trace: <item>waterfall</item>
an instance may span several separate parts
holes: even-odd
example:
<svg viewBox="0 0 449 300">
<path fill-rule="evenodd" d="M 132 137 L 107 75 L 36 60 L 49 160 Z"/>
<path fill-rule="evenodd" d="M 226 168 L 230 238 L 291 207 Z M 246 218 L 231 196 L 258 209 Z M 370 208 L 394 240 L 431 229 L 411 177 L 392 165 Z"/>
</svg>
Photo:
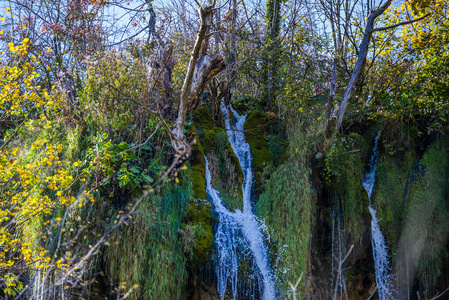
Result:
<svg viewBox="0 0 449 300">
<path fill-rule="evenodd" d="M 390 267 L 388 249 L 384 237 L 381 232 L 376 215 L 376 211 L 373 207 L 371 201 L 371 196 L 375 181 L 375 174 L 379 155 L 378 144 L 378 140 L 380 136 L 380 130 L 375 139 L 375 143 L 370 163 L 370 171 L 363 177 L 363 186 L 368 193 L 369 201 L 369 210 L 372 216 L 371 227 L 371 239 L 375 268 L 376 283 L 378 288 L 379 299 L 391 299 L 393 291 L 391 280 L 391 275 L 389 275 Z"/>
<path fill-rule="evenodd" d="M 249 253 L 251 263 L 247 267 L 252 267 L 250 276 L 258 283 L 257 291 L 252 291 L 252 295 L 246 295 L 252 299 L 257 298 L 260 294 L 262 299 L 270 300 L 276 298 L 276 291 L 269 262 L 268 252 L 262 232 L 262 224 L 253 213 L 251 202 L 251 189 L 253 178 L 251 167 L 251 159 L 250 146 L 246 143 L 243 131 L 243 125 L 247 116 L 240 116 L 232 107 L 231 109 L 236 121 L 236 125 L 232 127 L 226 106 L 222 102 L 221 107 L 225 120 L 226 128 L 231 146 L 239 161 L 243 172 L 243 182 L 242 186 L 243 196 L 243 210 L 229 211 L 224 205 L 217 190 L 212 187 L 209 163 L 206 158 L 206 190 L 211 198 L 218 216 L 218 226 L 215 237 L 215 243 L 217 250 L 216 270 L 218 291 L 222 300 L 224 299 L 229 286 L 232 292 L 232 298 L 236 299 L 238 295 L 238 289 L 239 284 L 237 276 L 240 263 L 242 259 L 242 253 Z"/>
</svg>

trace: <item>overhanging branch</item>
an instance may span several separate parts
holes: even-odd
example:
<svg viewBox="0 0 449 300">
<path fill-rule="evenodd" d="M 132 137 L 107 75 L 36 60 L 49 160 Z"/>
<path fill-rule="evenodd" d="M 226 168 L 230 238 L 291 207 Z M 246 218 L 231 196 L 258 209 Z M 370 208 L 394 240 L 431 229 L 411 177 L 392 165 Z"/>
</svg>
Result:
<svg viewBox="0 0 449 300">
<path fill-rule="evenodd" d="M 378 28 L 372 29 L 371 33 L 372 32 L 382 31 L 392 29 L 403 25 L 407 25 L 421 20 L 432 14 L 430 13 L 427 14 L 417 19 L 410 20 L 408 21 L 400 22 L 400 23 L 389 26 Z"/>
</svg>

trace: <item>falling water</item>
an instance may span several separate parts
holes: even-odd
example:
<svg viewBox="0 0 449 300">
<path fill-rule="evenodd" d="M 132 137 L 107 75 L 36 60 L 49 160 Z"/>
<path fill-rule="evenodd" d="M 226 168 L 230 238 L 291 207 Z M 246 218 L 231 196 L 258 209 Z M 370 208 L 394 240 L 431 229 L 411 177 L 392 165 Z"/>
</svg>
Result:
<svg viewBox="0 0 449 300">
<path fill-rule="evenodd" d="M 236 299 L 238 293 L 237 289 L 238 285 L 238 270 L 242 252 L 250 252 L 252 261 L 255 267 L 251 275 L 259 284 L 258 291 L 253 291 L 253 295 L 249 295 L 252 299 L 260 294 L 263 299 L 270 300 L 276 298 L 276 291 L 272 276 L 268 258 L 268 252 L 265 243 L 265 238 L 261 231 L 261 223 L 252 212 L 251 201 L 251 187 L 253 179 L 253 175 L 251 169 L 251 155 L 249 145 L 246 143 L 243 131 L 243 126 L 246 116 L 239 116 L 235 110 L 231 108 L 231 110 L 234 115 L 236 122 L 235 126 L 231 127 L 227 109 L 222 102 L 222 109 L 225 120 L 230 143 L 240 163 L 243 173 L 243 182 L 242 186 L 243 194 L 243 211 L 238 210 L 231 212 L 224 206 L 217 190 L 214 189 L 211 184 L 211 174 L 209 168 L 209 164 L 206 158 L 206 190 L 211 198 L 218 216 L 219 222 L 215 238 L 217 251 L 216 272 L 218 280 L 218 288 L 221 299 L 224 299 L 228 286 L 230 285 L 233 299 Z"/>
<path fill-rule="evenodd" d="M 370 163 L 370 171 L 363 177 L 363 185 L 368 194 L 369 200 L 369 210 L 372 216 L 371 227 L 371 238 L 375 268 L 376 281 L 378 289 L 379 299 L 392 299 L 392 288 L 391 277 L 389 274 L 390 269 L 388 249 L 386 245 L 385 239 L 380 230 L 376 216 L 376 212 L 371 203 L 371 196 L 375 181 L 375 174 L 379 155 L 378 146 L 378 141 L 380 134 L 380 130 L 375 139 L 375 143 Z"/>
</svg>

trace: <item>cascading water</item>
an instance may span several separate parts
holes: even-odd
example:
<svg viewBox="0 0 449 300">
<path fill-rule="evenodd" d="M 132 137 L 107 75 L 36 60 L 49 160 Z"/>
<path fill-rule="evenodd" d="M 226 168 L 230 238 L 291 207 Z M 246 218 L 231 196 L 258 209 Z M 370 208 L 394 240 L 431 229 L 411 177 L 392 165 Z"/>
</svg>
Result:
<svg viewBox="0 0 449 300">
<path fill-rule="evenodd" d="M 215 241 L 217 252 L 216 271 L 218 284 L 218 289 L 221 299 L 225 298 L 226 293 L 229 283 L 232 293 L 233 300 L 239 295 L 237 289 L 239 285 L 237 275 L 242 253 L 249 252 L 251 257 L 253 268 L 251 275 L 258 283 L 258 290 L 251 292 L 254 294 L 248 296 L 253 300 L 258 294 L 263 299 L 270 300 L 276 298 L 276 290 L 273 280 L 264 236 L 261 231 L 262 228 L 261 223 L 252 212 L 251 199 L 251 188 L 253 177 L 251 166 L 251 155 L 249 145 L 246 143 L 243 131 L 243 125 L 247 116 L 240 116 L 232 107 L 231 110 L 236 120 L 235 126 L 231 127 L 231 123 L 227 109 L 222 102 L 221 107 L 225 120 L 226 128 L 231 146 L 235 153 L 240 163 L 243 173 L 243 182 L 242 186 L 243 194 L 243 211 L 238 210 L 231 212 L 224 206 L 217 190 L 212 187 L 211 180 L 211 174 L 209 168 L 209 164 L 206 158 L 206 190 L 211 198 L 218 216 L 219 222 L 215 237 Z"/>
<path fill-rule="evenodd" d="M 373 250 L 373 254 L 375 266 L 376 283 L 378 288 L 379 299 L 392 299 L 393 287 L 392 289 L 391 276 L 389 275 L 390 267 L 388 249 L 385 239 L 380 230 L 376 216 L 376 212 L 371 203 L 371 196 L 375 181 L 375 174 L 379 155 L 378 146 L 378 140 L 380 136 L 380 130 L 375 139 L 375 143 L 370 163 L 370 171 L 363 177 L 363 186 L 368 193 L 369 201 L 369 210 L 372 216 L 371 227 L 371 241 Z"/>
</svg>

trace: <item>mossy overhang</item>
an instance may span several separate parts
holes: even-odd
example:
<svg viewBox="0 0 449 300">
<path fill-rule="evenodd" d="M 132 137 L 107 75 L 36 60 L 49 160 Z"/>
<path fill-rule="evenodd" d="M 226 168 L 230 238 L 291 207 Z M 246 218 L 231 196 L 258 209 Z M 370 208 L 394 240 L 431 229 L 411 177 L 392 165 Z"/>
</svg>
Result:
<svg viewBox="0 0 449 300">
<path fill-rule="evenodd" d="M 195 127 L 192 125 L 188 127 L 188 131 L 191 136 L 193 141 L 196 141 L 191 143 L 192 153 L 190 160 L 191 172 L 192 183 L 193 187 L 194 197 L 198 199 L 206 199 L 206 165 L 204 157 L 204 149 L 200 141 L 198 132 Z"/>
<path fill-rule="evenodd" d="M 188 205 L 184 221 L 185 226 L 190 226 L 194 228 L 195 235 L 193 249 L 193 254 L 194 256 L 191 261 L 194 267 L 200 268 L 202 265 L 206 264 L 209 259 L 210 253 L 214 240 L 214 236 L 212 230 L 212 225 L 213 219 L 211 213 L 211 206 L 209 202 L 204 200 L 198 200 L 192 199 Z"/>
<path fill-rule="evenodd" d="M 252 165 L 254 172 L 257 186 L 260 187 L 262 184 L 262 173 L 264 168 L 275 163 L 272 155 L 268 149 L 266 134 L 267 134 L 269 130 L 268 126 L 270 119 L 262 112 L 256 110 L 252 110 L 248 115 L 245 122 L 244 126 L 245 136 L 246 140 L 250 147 L 252 155 Z"/>
<path fill-rule="evenodd" d="M 212 128 L 216 127 L 216 126 L 211 114 L 207 106 L 203 106 L 196 109 L 193 113 L 193 119 L 195 126 L 201 131 L 214 129 Z"/>
</svg>

